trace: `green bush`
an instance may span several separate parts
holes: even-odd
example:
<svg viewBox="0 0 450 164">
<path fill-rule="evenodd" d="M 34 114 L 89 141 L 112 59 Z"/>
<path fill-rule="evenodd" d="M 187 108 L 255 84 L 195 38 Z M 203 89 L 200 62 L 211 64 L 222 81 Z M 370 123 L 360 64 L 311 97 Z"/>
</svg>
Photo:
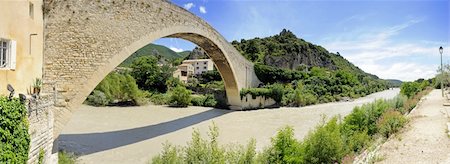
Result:
<svg viewBox="0 0 450 164">
<path fill-rule="evenodd" d="M 110 100 L 108 100 L 104 93 L 100 91 L 96 90 L 95 90 L 87 97 L 87 101 L 89 105 L 98 106 L 105 106 L 109 104 Z"/>
<path fill-rule="evenodd" d="M 378 119 L 377 125 L 380 134 L 387 138 L 392 134 L 397 132 L 405 125 L 406 121 L 406 119 L 400 112 L 391 110 L 383 114 L 379 120 Z"/>
<path fill-rule="evenodd" d="M 215 107 L 217 104 L 218 103 L 215 98 L 214 95 L 210 94 L 206 94 L 208 95 L 205 95 L 205 100 L 203 106 L 208 107 Z"/>
<path fill-rule="evenodd" d="M 410 98 L 420 91 L 421 91 L 420 84 L 416 82 L 404 82 L 403 84 L 402 82 L 401 89 L 401 93 L 409 98 Z"/>
<path fill-rule="evenodd" d="M 345 146 L 341 137 L 341 134 L 339 129 L 339 125 L 337 121 L 337 117 L 334 117 L 327 123 L 320 124 L 314 131 L 310 132 L 304 140 L 303 146 L 304 156 L 304 163 L 339 163 L 344 155 Z"/>
<path fill-rule="evenodd" d="M 94 105 L 99 106 L 103 106 L 112 103 L 123 103 L 125 102 L 132 103 L 132 105 L 145 105 L 147 102 L 146 95 L 149 95 L 139 89 L 134 78 L 130 75 L 126 73 L 120 73 L 112 72 L 105 77 L 97 86 L 95 89 L 87 99 L 88 103 Z M 102 92 L 106 98 L 106 99 L 103 96 L 100 92 Z M 108 103 L 105 103 L 106 100 Z"/>
<path fill-rule="evenodd" d="M 169 100 L 169 98 L 170 98 L 168 94 L 154 93 L 154 94 L 150 96 L 150 100 L 153 104 L 158 105 L 164 105 L 168 104 Z"/>
<path fill-rule="evenodd" d="M 232 145 L 225 147 L 220 146 L 218 142 L 219 132 L 218 127 L 214 124 L 209 127 L 208 139 L 202 138 L 198 130 L 194 130 L 191 141 L 189 141 L 185 147 L 176 147 L 169 144 L 165 143 L 162 153 L 152 158 L 152 163 L 159 164 L 186 163 L 229 163 L 248 164 L 255 163 L 256 150 L 255 147 L 255 142 L 253 139 L 245 146 L 230 147 L 234 145 Z"/>
<path fill-rule="evenodd" d="M 167 143 L 163 144 L 163 150 L 161 154 L 152 158 L 152 163 L 155 164 L 176 164 L 183 163 L 183 158 L 181 150 L 177 147 L 170 144 L 166 142 Z"/>
<path fill-rule="evenodd" d="M 191 100 L 191 91 L 187 89 L 183 86 L 178 85 L 178 86 L 169 91 L 170 98 L 169 99 L 169 105 L 177 107 L 186 107 L 190 104 Z"/>
<path fill-rule="evenodd" d="M 25 163 L 28 159 L 28 154 L 30 142 L 30 137 L 28 131 L 28 126 L 27 110 L 25 106 L 16 97 L 9 101 L 7 97 L 0 96 L 0 142 L 0 163 Z"/>
<path fill-rule="evenodd" d="M 265 149 L 263 153 L 259 159 L 260 163 L 301 163 L 303 160 L 302 156 L 303 157 L 300 144 L 294 137 L 294 133 L 292 127 L 288 126 L 278 131 L 277 135 L 273 138 L 271 140 L 271 145 L 269 148 Z"/>
<path fill-rule="evenodd" d="M 76 159 L 77 157 L 72 153 L 66 153 L 68 152 L 60 151 L 62 152 L 58 152 L 58 164 L 74 164 L 76 163 Z"/>
<path fill-rule="evenodd" d="M 191 103 L 193 106 L 203 106 L 206 99 L 206 97 L 202 95 L 194 95 L 196 96 L 192 96 Z"/>
<path fill-rule="evenodd" d="M 250 94 L 252 97 L 254 99 L 259 96 L 267 98 L 271 97 L 272 92 L 271 91 L 270 89 L 264 88 L 242 88 L 240 92 L 241 99 L 242 101 L 243 97 L 247 96 L 247 94 Z"/>
<path fill-rule="evenodd" d="M 285 92 L 284 87 L 283 85 L 279 83 L 276 83 L 269 86 L 269 87 L 271 91 L 271 93 L 270 97 L 274 99 L 274 100 L 279 106 L 281 103 Z"/>
<path fill-rule="evenodd" d="M 256 154 L 257 156 L 256 149 L 256 141 L 253 139 L 252 138 L 246 146 L 239 145 L 234 147 L 230 147 L 226 149 L 226 159 L 227 163 L 234 164 L 249 164 L 256 163 Z"/>
</svg>

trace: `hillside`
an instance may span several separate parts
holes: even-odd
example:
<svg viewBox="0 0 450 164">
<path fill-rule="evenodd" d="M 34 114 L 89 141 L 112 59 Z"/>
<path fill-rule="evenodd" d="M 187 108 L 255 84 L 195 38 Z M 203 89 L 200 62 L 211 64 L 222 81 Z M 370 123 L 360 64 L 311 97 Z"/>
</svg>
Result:
<svg viewBox="0 0 450 164">
<path fill-rule="evenodd" d="M 172 60 L 185 57 L 184 55 L 191 53 L 189 52 L 191 51 L 186 51 L 178 53 L 164 46 L 155 44 L 148 44 L 134 53 L 123 62 L 120 65 L 120 66 L 125 67 L 130 65 L 134 59 L 142 56 L 153 55 L 159 58 L 160 59 L 162 58 L 168 60 Z"/>
<path fill-rule="evenodd" d="M 257 38 L 246 40 L 243 39 L 239 42 L 234 40 L 232 44 L 239 52 L 249 60 L 253 62 L 279 68 L 284 68 L 294 70 L 308 70 L 313 67 L 319 67 L 326 68 L 330 70 L 341 70 L 348 71 L 355 75 L 368 75 L 378 80 L 377 76 L 366 73 L 345 59 L 338 53 L 331 53 L 321 46 L 313 44 L 295 36 L 291 31 L 284 29 L 280 34 L 264 38 Z"/>
</svg>

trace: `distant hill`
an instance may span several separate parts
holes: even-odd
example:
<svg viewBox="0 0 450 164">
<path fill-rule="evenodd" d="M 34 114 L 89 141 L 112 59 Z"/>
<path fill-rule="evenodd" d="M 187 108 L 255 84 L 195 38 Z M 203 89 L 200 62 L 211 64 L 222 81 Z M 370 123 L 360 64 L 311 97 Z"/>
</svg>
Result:
<svg viewBox="0 0 450 164">
<path fill-rule="evenodd" d="M 181 51 L 183 52 L 178 52 L 178 55 L 182 57 L 190 56 L 188 55 L 193 51 Z"/>
<path fill-rule="evenodd" d="M 321 46 L 313 44 L 295 36 L 290 30 L 283 29 L 283 31 L 276 35 L 263 38 L 256 38 L 247 40 L 243 39 L 240 41 L 233 41 L 232 44 L 240 53 L 250 61 L 278 68 L 284 68 L 294 70 L 300 70 L 309 69 L 312 67 L 319 67 L 326 68 L 330 70 L 343 70 L 348 71 L 355 75 L 362 75 L 371 77 L 378 80 L 378 77 L 374 75 L 366 73 L 356 66 L 344 58 L 338 53 L 331 53 Z"/>
<path fill-rule="evenodd" d="M 387 83 L 388 81 L 388 86 L 391 87 L 400 87 L 402 83 L 402 81 L 394 79 L 386 79 Z"/>
<path fill-rule="evenodd" d="M 172 60 L 180 58 L 183 58 L 189 54 L 189 51 L 186 51 L 178 53 L 164 46 L 155 44 L 148 44 L 134 53 L 123 62 L 119 65 L 122 67 L 126 67 L 130 65 L 134 59 L 139 57 L 144 56 L 153 55 L 161 59 L 162 58 L 166 60 Z"/>
</svg>

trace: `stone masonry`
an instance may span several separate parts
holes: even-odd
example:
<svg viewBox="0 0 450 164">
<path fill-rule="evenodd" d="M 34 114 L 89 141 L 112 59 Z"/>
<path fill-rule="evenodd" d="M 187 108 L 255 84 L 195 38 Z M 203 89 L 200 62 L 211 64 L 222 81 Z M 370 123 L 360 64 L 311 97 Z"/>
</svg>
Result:
<svg viewBox="0 0 450 164">
<path fill-rule="evenodd" d="M 144 46 L 160 38 L 166 37 L 183 39 L 191 41 L 204 49 L 216 65 L 224 81 L 229 105 L 231 109 L 243 109 L 239 93 L 242 88 L 258 86 L 260 82 L 254 72 L 252 63 L 248 61 L 227 41 L 205 21 L 182 8 L 163 0 L 44 0 L 44 71 L 43 76 L 44 86 L 43 90 L 47 93 L 57 92 L 57 98 L 54 111 L 55 119 L 53 133 L 55 137 L 59 134 L 63 127 L 68 121 L 72 113 L 85 99 L 100 81 L 111 71 L 134 52 Z"/>
<path fill-rule="evenodd" d="M 53 137 L 53 127 L 54 117 L 52 112 L 54 103 L 54 95 L 41 95 L 39 98 L 35 99 L 32 98 L 28 99 L 26 105 L 28 110 L 29 132 L 31 140 L 30 144 L 29 157 L 27 163 L 37 163 L 38 161 L 41 150 L 44 152 L 43 161 L 45 163 L 53 163 L 53 161 L 50 161 L 52 152 L 54 138 Z"/>
</svg>

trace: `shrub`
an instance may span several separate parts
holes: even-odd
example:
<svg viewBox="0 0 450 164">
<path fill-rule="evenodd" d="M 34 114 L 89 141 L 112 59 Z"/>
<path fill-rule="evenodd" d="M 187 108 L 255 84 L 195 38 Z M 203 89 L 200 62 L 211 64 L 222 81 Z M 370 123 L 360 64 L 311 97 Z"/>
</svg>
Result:
<svg viewBox="0 0 450 164">
<path fill-rule="evenodd" d="M 58 164 L 74 164 L 76 163 L 76 159 L 77 157 L 72 153 L 68 153 L 63 151 L 58 153 Z"/>
<path fill-rule="evenodd" d="M 89 104 L 97 105 L 98 106 L 102 106 L 106 105 L 110 103 L 117 103 L 130 102 L 134 105 L 142 105 L 146 104 L 147 99 L 145 99 L 146 94 L 139 89 L 134 78 L 130 75 L 126 73 L 123 74 L 121 73 L 112 72 L 105 77 L 97 86 L 91 94 L 91 99 L 87 99 Z M 95 91 L 99 91 L 104 93 L 106 100 L 101 95 L 100 93 L 94 93 Z M 109 101 L 107 104 L 103 103 L 107 100 Z"/>
<path fill-rule="evenodd" d="M 339 128 L 339 125 L 337 121 L 337 117 L 333 117 L 327 124 L 323 123 L 318 126 L 314 131 L 310 132 L 304 140 L 303 146 L 304 156 L 304 163 L 338 163 L 343 158 L 344 154 L 344 146 L 343 142 Z"/>
<path fill-rule="evenodd" d="M 397 132 L 405 125 L 406 121 L 406 119 L 400 112 L 391 110 L 382 115 L 380 119 L 378 120 L 377 125 L 380 134 L 387 138 L 392 134 Z"/>
<path fill-rule="evenodd" d="M 279 105 L 280 105 L 285 92 L 284 87 L 282 84 L 276 83 L 270 86 L 269 87 L 271 91 L 271 93 L 270 97 L 274 99 L 275 102 Z"/>
<path fill-rule="evenodd" d="M 169 105 L 179 107 L 187 107 L 191 101 L 191 91 L 180 85 L 176 87 L 169 92 L 170 97 L 169 100 Z"/>
<path fill-rule="evenodd" d="M 404 82 L 403 84 L 402 82 L 401 89 L 401 93 L 409 98 L 410 98 L 415 95 L 415 94 L 421 90 L 420 85 L 419 83 L 415 82 Z"/>
<path fill-rule="evenodd" d="M 227 163 L 236 164 L 249 164 L 256 163 L 255 159 L 256 155 L 256 141 L 253 139 L 251 139 L 248 144 L 244 147 L 245 146 L 240 145 L 226 149 L 226 159 Z"/>
<path fill-rule="evenodd" d="M 241 101 L 245 95 L 246 97 L 249 93 L 251 95 L 254 100 L 255 98 L 260 96 L 263 97 L 267 98 L 271 97 L 271 90 L 266 88 L 244 88 L 240 91 Z"/>
<path fill-rule="evenodd" d="M 110 101 L 111 100 L 108 100 L 104 93 L 100 91 L 96 90 L 94 90 L 91 95 L 88 96 L 87 101 L 89 105 L 98 106 L 103 106 L 107 105 Z"/>
<path fill-rule="evenodd" d="M 192 96 L 191 103 L 193 106 L 203 106 L 206 99 L 206 97 L 201 95 L 194 95 L 196 96 Z"/>
<path fill-rule="evenodd" d="M 264 151 L 262 157 L 259 159 L 261 163 L 299 163 L 303 160 L 302 157 L 301 145 L 300 144 L 294 137 L 294 133 L 292 127 L 288 126 L 278 131 L 277 135 L 273 138 L 271 140 L 271 146 L 265 150 Z"/>
<path fill-rule="evenodd" d="M 205 95 L 205 100 L 203 105 L 206 107 L 215 107 L 217 104 L 217 102 L 214 96 L 215 95 L 210 94 L 206 94 L 208 95 Z"/>
<path fill-rule="evenodd" d="M 0 96 L 0 137 L 0 163 L 26 163 L 28 158 L 28 154 L 30 142 L 30 137 L 28 131 L 27 109 L 18 99 L 14 98 L 12 100 L 8 100 L 8 98 Z"/>
<path fill-rule="evenodd" d="M 150 100 L 153 104 L 158 105 L 163 105 L 168 104 L 169 100 L 169 95 L 167 94 L 154 93 L 154 94 L 150 96 Z"/>
<path fill-rule="evenodd" d="M 152 158 L 152 163 L 155 164 L 175 164 L 182 163 L 183 161 L 181 151 L 178 147 L 170 145 L 170 144 L 166 142 L 163 146 L 163 150 L 161 154 Z"/>
<path fill-rule="evenodd" d="M 307 92 L 306 93 L 301 91 L 300 89 L 296 89 L 295 91 L 295 95 L 294 99 L 298 107 L 299 106 L 304 106 L 314 104 L 318 103 L 317 102 L 317 98 L 314 94 Z"/>
</svg>

